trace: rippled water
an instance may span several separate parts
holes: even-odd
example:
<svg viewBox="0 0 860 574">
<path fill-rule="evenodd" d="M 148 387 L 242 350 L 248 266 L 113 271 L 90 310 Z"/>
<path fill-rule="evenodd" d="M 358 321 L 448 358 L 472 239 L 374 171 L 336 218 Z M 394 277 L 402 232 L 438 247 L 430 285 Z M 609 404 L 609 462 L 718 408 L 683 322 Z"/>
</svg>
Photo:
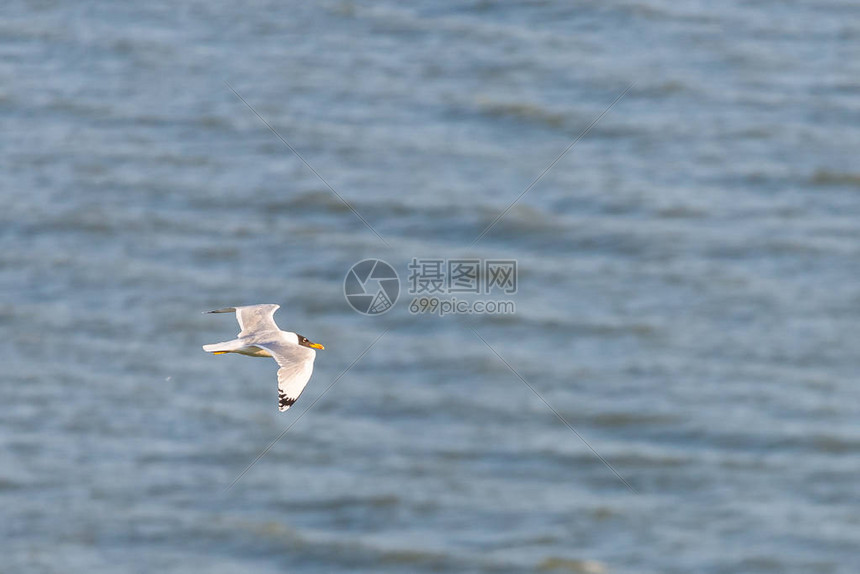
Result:
<svg viewBox="0 0 860 574">
<path fill-rule="evenodd" d="M 0 169 L 0 322 L 5 344 L 0 347 L 0 570 L 12 572 L 751 572 L 854 573 L 860 541 L 860 391 L 857 386 L 860 312 L 860 59 L 860 4 L 843 1 L 699 4 L 635 0 L 599 3 L 202 3 L 7 2 L 0 25 Z M 411 257 L 516 258 L 520 273 L 514 316 L 415 317 L 403 302 L 383 317 L 360 317 L 343 300 L 342 279 L 354 261 L 379 256 L 404 272 Z M 232 337 L 232 318 L 200 314 L 205 309 L 253 302 L 280 302 L 279 323 L 326 345 L 307 392 L 292 410 L 278 414 L 272 361 L 204 355 L 199 345 Z M 633 89 L 477 244 L 469 244 L 633 81 Z M 391 246 L 385 246 L 224 84 L 228 81 Z M 296 425 L 229 490 L 225 490 L 254 457 L 294 421 Z M 384 331 L 383 337 L 300 419 L 301 414 Z M 536 390 L 537 396 L 472 332 L 473 328 Z M 540 397 L 562 415 L 589 445 L 562 424 Z M 628 490 L 588 445 L 631 484 Z"/>
</svg>

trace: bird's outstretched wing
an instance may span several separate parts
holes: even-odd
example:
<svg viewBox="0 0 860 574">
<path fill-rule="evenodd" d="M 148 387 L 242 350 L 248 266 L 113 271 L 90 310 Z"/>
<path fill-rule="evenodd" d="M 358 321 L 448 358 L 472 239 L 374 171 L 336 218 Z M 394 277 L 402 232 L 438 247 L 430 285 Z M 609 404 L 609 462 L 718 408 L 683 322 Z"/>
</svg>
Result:
<svg viewBox="0 0 860 574">
<path fill-rule="evenodd" d="M 270 352 L 280 367 L 278 373 L 279 410 L 284 411 L 294 404 L 304 389 L 311 376 L 316 353 L 311 349 L 297 345 L 277 342 L 257 345 Z"/>
<path fill-rule="evenodd" d="M 276 304 L 260 304 L 255 305 L 235 307 L 231 307 L 210 311 L 208 313 L 222 313 L 235 312 L 240 328 L 239 338 L 255 334 L 279 329 L 274 320 L 273 316 L 275 312 L 280 306 Z"/>
</svg>

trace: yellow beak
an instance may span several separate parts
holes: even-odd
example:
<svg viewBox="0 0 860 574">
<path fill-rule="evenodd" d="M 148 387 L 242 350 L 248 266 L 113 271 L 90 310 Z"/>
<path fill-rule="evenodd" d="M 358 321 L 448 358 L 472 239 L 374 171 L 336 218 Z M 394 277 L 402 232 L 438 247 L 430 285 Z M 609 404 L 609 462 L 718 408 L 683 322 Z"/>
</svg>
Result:
<svg viewBox="0 0 860 574">
<path fill-rule="evenodd" d="M 312 348 L 320 350 L 324 350 L 325 348 L 323 345 L 315 343 L 309 343 L 308 346 Z"/>
</svg>

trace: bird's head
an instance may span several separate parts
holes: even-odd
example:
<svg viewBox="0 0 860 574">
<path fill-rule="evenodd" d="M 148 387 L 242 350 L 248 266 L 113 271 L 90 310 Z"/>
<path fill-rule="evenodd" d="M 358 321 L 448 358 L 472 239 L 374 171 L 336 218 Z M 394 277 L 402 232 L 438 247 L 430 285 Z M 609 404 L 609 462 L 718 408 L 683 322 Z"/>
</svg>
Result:
<svg viewBox="0 0 860 574">
<path fill-rule="evenodd" d="M 324 350 L 324 346 L 320 344 L 312 342 L 302 335 L 297 333 L 296 332 L 297 341 L 298 345 L 303 346 L 314 349 L 320 350 Z"/>
</svg>

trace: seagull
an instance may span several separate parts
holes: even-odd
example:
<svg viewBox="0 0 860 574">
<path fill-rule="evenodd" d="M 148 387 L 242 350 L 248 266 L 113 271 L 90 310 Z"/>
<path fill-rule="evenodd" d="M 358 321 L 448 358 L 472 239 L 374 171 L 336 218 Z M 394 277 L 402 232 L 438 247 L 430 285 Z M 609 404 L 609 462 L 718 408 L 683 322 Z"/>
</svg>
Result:
<svg viewBox="0 0 860 574">
<path fill-rule="evenodd" d="M 229 353 L 237 353 L 254 357 L 273 357 L 279 366 L 278 375 L 279 410 L 283 412 L 290 408 L 297 400 L 311 377 L 316 349 L 323 350 L 324 346 L 310 341 L 302 335 L 292 332 L 280 330 L 274 320 L 273 315 L 280 306 L 275 304 L 261 304 L 256 305 L 222 308 L 205 313 L 235 313 L 240 327 L 238 339 L 202 346 L 204 351 L 217 355 Z"/>
</svg>

